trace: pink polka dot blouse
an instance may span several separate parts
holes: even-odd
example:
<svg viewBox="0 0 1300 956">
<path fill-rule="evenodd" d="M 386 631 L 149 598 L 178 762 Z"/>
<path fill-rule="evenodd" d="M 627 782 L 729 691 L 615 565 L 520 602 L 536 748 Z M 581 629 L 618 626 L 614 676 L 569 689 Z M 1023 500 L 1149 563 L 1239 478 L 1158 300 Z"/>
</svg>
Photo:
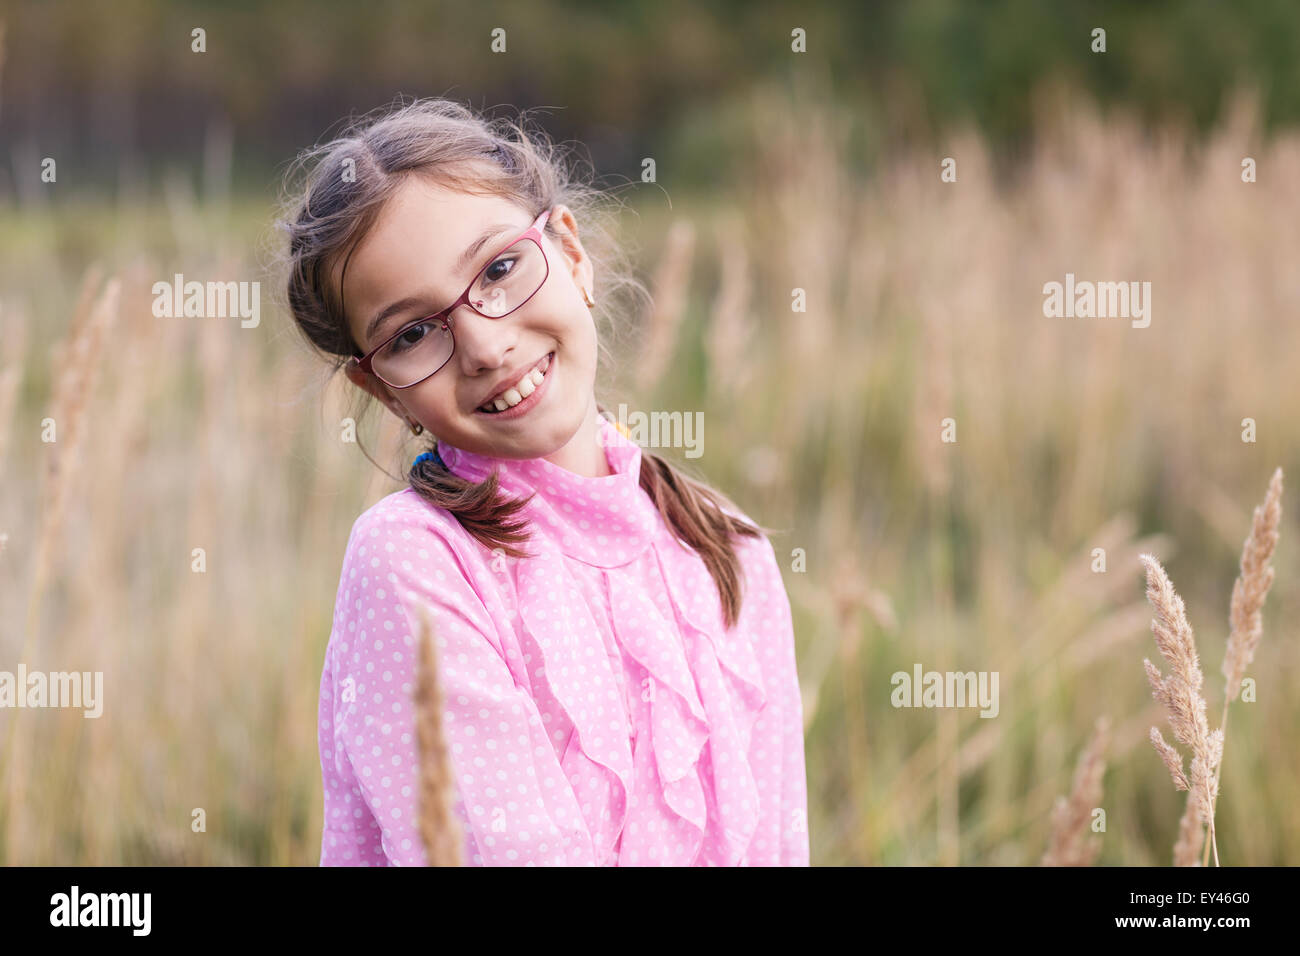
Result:
<svg viewBox="0 0 1300 956">
<path fill-rule="evenodd" d="M 432 609 L 446 741 L 456 782 L 455 811 L 465 837 L 463 858 L 467 866 L 809 865 L 803 725 L 790 607 L 773 548 L 766 537 L 735 539 L 744 570 L 743 608 L 737 626 L 724 630 L 718 591 L 700 556 L 677 541 L 638 482 L 642 448 L 602 417 L 599 431 L 613 475 L 582 477 L 547 461 L 486 458 L 439 442 L 438 452 L 455 475 L 480 482 L 496 467 L 505 495 L 534 498 L 527 507 L 532 558 L 514 559 L 481 546 L 451 516 L 408 488 L 383 498 L 356 519 L 347 545 L 320 688 L 318 738 L 325 798 L 320 865 L 425 865 L 417 823 L 417 759 L 412 697 L 415 670 L 414 601 Z"/>
</svg>

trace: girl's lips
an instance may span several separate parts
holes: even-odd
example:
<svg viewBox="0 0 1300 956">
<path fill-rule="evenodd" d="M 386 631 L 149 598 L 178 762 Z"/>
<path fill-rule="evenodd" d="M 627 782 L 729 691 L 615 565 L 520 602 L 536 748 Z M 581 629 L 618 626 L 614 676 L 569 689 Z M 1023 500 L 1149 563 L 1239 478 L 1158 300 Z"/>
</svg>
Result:
<svg viewBox="0 0 1300 956">
<path fill-rule="evenodd" d="M 552 352 L 549 356 L 549 366 L 544 374 L 542 383 L 534 389 L 532 393 L 516 405 L 499 412 L 489 413 L 476 408 L 474 413 L 476 417 L 491 420 L 517 419 L 526 414 L 539 403 L 548 389 L 556 367 L 556 353 Z"/>
</svg>

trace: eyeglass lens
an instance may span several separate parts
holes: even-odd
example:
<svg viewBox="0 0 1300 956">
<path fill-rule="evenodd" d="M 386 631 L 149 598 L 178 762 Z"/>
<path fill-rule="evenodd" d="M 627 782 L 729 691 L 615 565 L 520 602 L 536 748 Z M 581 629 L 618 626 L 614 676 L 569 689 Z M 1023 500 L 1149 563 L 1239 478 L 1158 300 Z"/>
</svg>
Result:
<svg viewBox="0 0 1300 956">
<path fill-rule="evenodd" d="M 501 317 L 515 310 L 533 295 L 545 280 L 547 272 L 545 257 L 540 248 L 532 239 L 521 239 L 496 257 L 482 270 L 469 291 L 468 297 L 471 309 L 488 318 Z M 405 387 L 421 380 L 441 368 L 451 356 L 454 346 L 452 333 L 443 321 L 418 323 L 407 328 L 375 354 L 371 364 L 378 375 L 392 387 Z"/>
</svg>

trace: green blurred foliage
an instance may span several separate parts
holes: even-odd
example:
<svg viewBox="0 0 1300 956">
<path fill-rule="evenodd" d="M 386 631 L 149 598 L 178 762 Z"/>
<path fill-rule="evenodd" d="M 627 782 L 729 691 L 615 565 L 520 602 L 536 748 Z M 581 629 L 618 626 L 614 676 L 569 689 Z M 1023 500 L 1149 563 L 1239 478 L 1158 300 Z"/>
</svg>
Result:
<svg viewBox="0 0 1300 956">
<path fill-rule="evenodd" d="M 7 55 L 0 81 L 0 134 L 7 149 L 30 142 L 44 155 L 61 155 L 62 182 L 99 186 L 150 182 L 160 165 L 196 162 L 214 122 L 231 124 L 237 186 L 262 190 L 275 183 L 274 169 L 348 116 L 386 105 L 397 95 L 447 95 L 481 108 L 546 105 L 552 134 L 582 142 L 601 170 L 635 179 L 641 156 L 654 155 L 679 180 L 708 186 L 737 173 L 727 130 L 712 125 L 758 81 L 815 79 L 843 103 L 871 118 L 874 132 L 857 153 L 867 163 L 881 144 L 935 136 L 957 121 L 974 121 L 999 149 L 1019 144 L 1031 127 L 1033 89 L 1049 78 L 1083 86 L 1104 105 L 1127 104 L 1149 117 L 1177 116 L 1204 132 L 1218 117 L 1224 93 L 1240 83 L 1261 89 L 1269 128 L 1300 119 L 1300 5 L 1288 0 L 1061 3 L 1054 0 L 883 0 L 843 3 L 539 0 L 527 3 L 283 2 L 14 2 L 0 6 L 7 29 Z M 1107 29 L 1107 53 L 1091 53 L 1091 29 Z M 791 29 L 807 30 L 807 54 L 791 53 Z M 491 30 L 507 30 L 507 53 L 489 52 Z M 190 32 L 205 28 L 207 53 L 192 53 Z"/>
</svg>

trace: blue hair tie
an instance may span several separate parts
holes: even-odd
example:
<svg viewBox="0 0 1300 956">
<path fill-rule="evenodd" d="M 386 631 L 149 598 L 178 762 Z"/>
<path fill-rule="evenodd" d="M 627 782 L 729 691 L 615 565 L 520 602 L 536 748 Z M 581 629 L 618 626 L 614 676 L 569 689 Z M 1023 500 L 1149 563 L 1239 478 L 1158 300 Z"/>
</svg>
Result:
<svg viewBox="0 0 1300 956">
<path fill-rule="evenodd" d="M 412 467 L 413 469 L 417 467 L 423 462 L 427 460 L 432 460 L 439 466 L 445 469 L 447 467 L 436 450 L 431 452 L 427 451 L 420 454 L 414 461 Z"/>
</svg>

